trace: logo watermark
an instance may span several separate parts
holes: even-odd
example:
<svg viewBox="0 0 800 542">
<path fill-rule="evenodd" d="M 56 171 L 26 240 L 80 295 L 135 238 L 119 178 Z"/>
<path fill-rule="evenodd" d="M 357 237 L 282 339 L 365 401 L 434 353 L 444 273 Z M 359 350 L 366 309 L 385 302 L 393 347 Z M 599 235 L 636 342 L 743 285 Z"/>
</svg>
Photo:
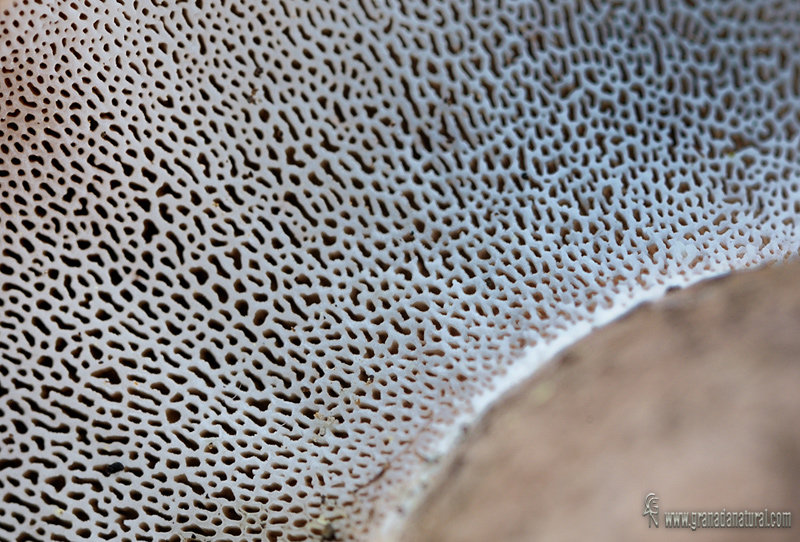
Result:
<svg viewBox="0 0 800 542">
<path fill-rule="evenodd" d="M 646 496 L 645 502 L 645 508 L 643 516 L 649 516 L 648 523 L 648 529 L 654 524 L 657 529 L 659 525 L 659 518 L 658 514 L 659 510 L 658 505 L 658 497 L 656 497 L 655 493 L 651 493 Z"/>
<path fill-rule="evenodd" d="M 791 512 L 771 512 L 768 508 L 761 511 L 729 511 L 724 508 L 720 511 L 687 512 L 681 511 L 663 511 L 663 528 L 687 528 L 692 530 L 714 528 L 791 528 Z M 645 498 L 643 516 L 648 516 L 648 528 L 652 527 L 659 528 L 659 499 L 655 493 L 649 493 Z"/>
</svg>

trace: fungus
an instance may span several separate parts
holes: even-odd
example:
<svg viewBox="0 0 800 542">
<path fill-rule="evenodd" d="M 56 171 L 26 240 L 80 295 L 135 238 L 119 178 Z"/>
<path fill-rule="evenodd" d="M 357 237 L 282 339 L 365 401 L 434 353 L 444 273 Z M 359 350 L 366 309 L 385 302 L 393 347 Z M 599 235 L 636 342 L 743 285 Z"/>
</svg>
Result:
<svg viewBox="0 0 800 542">
<path fill-rule="evenodd" d="M 20 2 L 7 8 L 0 22 L 0 273 L 0 437 L 0 539 L 104 540 L 265 540 L 374 539 L 458 425 L 563 343 L 669 287 L 796 253 L 798 247 L 800 92 L 800 8 L 785 2 L 565 2 L 329 3 L 282 1 Z"/>
</svg>

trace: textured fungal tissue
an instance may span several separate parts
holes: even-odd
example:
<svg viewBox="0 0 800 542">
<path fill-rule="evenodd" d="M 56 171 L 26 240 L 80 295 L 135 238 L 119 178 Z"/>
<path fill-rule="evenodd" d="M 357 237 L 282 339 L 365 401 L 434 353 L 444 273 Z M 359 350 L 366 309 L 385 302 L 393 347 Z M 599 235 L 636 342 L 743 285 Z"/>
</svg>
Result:
<svg viewBox="0 0 800 542">
<path fill-rule="evenodd" d="M 645 298 L 706 276 L 788 257 L 798 251 L 800 198 L 800 3 L 785 1 L 711 1 L 369 0 L 334 2 L 299 0 L 27 0 L 3 5 L 0 32 L 0 541 L 361 541 L 391 538 L 391 527 L 460 424 L 560 346 Z"/>
</svg>

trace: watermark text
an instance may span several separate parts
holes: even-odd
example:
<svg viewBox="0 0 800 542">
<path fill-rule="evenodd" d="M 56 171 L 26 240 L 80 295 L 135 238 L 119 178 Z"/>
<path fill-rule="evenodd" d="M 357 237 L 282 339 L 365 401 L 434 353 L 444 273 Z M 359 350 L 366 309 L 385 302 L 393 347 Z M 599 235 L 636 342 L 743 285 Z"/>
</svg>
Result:
<svg viewBox="0 0 800 542">
<path fill-rule="evenodd" d="M 785 511 L 771 511 L 767 509 L 756 511 L 744 510 L 730 511 L 724 508 L 717 511 L 695 511 L 691 512 L 681 511 L 666 511 L 659 513 L 658 498 L 655 493 L 649 493 L 645 499 L 643 516 L 648 516 L 648 528 L 654 527 L 658 528 L 660 524 L 659 519 L 663 519 L 663 528 L 686 528 L 696 531 L 697 529 L 742 528 L 756 529 L 785 528 L 791 528 L 791 512 Z"/>
</svg>

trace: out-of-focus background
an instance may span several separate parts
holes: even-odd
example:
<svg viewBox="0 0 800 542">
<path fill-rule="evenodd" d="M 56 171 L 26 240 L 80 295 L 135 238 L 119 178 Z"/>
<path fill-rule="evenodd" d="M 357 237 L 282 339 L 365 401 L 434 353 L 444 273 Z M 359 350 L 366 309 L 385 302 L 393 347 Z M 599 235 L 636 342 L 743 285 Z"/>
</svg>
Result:
<svg viewBox="0 0 800 542">
<path fill-rule="evenodd" d="M 798 262 L 728 276 L 672 293 L 658 303 L 644 306 L 575 345 L 494 409 L 473 431 L 442 473 L 433 492 L 409 524 L 405 542 L 537 541 L 758 540 L 800 540 L 800 522 L 788 529 L 668 529 L 664 524 L 664 512 L 789 511 L 795 524 L 800 520 L 800 273 Z M 659 527 L 651 526 L 644 512 L 647 493 L 658 496 Z"/>
</svg>

